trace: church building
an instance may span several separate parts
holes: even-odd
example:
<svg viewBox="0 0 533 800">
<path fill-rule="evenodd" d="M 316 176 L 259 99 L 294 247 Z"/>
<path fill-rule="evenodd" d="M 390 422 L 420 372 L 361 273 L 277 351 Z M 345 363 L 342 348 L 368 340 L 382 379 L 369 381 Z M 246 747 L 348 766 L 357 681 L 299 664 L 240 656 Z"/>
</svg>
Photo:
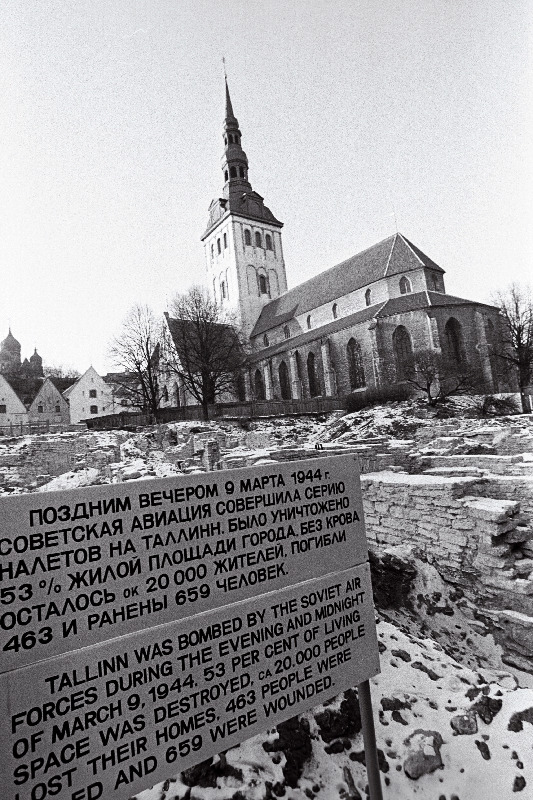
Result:
<svg viewBox="0 0 533 800">
<path fill-rule="evenodd" d="M 413 354 L 430 349 L 459 364 L 468 364 L 483 376 L 486 391 L 499 391 L 495 351 L 499 339 L 500 321 L 498 308 L 446 294 L 443 269 L 399 232 L 289 290 L 282 247 L 282 222 L 278 220 L 250 184 L 248 161 L 226 81 L 226 105 L 223 132 L 224 150 L 222 160 L 223 187 L 221 196 L 210 203 L 208 227 L 203 235 L 209 290 L 224 310 L 235 315 L 251 344 L 245 377 L 247 399 L 295 399 L 319 396 L 339 396 L 404 381 L 411 374 Z"/>
</svg>

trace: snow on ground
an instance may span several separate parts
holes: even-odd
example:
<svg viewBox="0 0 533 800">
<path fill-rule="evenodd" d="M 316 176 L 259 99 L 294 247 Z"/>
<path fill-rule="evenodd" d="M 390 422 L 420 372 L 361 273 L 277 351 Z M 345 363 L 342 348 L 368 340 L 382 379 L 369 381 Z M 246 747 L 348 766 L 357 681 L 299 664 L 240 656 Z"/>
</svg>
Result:
<svg viewBox="0 0 533 800">
<path fill-rule="evenodd" d="M 406 624 L 401 615 L 393 621 L 382 620 L 378 626 L 382 673 L 371 681 L 385 800 L 486 800 L 533 796 L 533 690 L 520 688 L 510 673 L 476 666 L 485 660 L 463 657 L 461 649 L 447 646 L 454 631 L 434 631 L 446 647 L 420 633 L 420 626 Z M 173 441 L 163 444 L 153 428 L 131 434 L 123 431 L 60 434 L 37 437 L 14 437 L 0 442 L 0 492 L 52 491 L 152 477 L 165 477 L 204 468 L 196 454 L 182 462 L 179 452 L 192 435 L 224 435 L 232 439 L 232 454 L 252 454 L 256 463 L 267 457 L 272 447 L 283 447 L 359 441 L 379 437 L 395 440 L 411 440 L 416 432 L 434 425 L 435 412 L 412 400 L 344 415 L 340 411 L 322 419 L 297 418 L 256 421 L 243 427 L 229 422 L 175 423 L 163 426 Z M 138 795 L 139 800 L 272 800 L 278 796 L 292 800 L 358 800 L 365 797 L 366 776 L 360 722 L 353 692 L 348 691 L 332 702 L 301 715 L 302 722 L 279 726 L 228 751 L 209 765 L 192 769 Z M 74 469 L 29 481 L 25 476 L 24 458 L 29 459 L 37 438 L 45 444 L 61 442 L 84 451 Z M 451 442 L 458 433 L 508 426 L 511 420 L 492 419 L 487 423 L 472 418 L 471 404 L 456 401 Z M 451 446 L 443 435 L 433 448 L 447 452 Z M 521 426 L 521 418 L 513 418 L 512 424 Z M 426 621 L 426 630 L 435 622 Z"/>
<path fill-rule="evenodd" d="M 531 797 L 533 793 L 533 690 L 516 688 L 516 680 L 507 672 L 475 671 L 461 665 L 445 653 L 437 642 L 415 636 L 382 619 L 378 626 L 382 671 L 371 683 L 384 800 L 441 800 L 509 800 L 517 796 Z M 275 731 L 266 732 L 226 752 L 228 768 L 204 770 L 203 785 L 189 786 L 186 773 L 139 794 L 137 800 L 262 800 L 281 796 L 289 800 L 337 800 L 355 800 L 365 797 L 366 776 L 362 735 L 356 709 L 349 703 L 349 692 L 338 697 L 331 705 L 319 706 L 301 716 L 308 723 L 311 754 L 304 764 L 296 786 L 289 786 L 286 776 L 287 758 L 283 751 L 272 749 L 279 737 Z"/>
</svg>

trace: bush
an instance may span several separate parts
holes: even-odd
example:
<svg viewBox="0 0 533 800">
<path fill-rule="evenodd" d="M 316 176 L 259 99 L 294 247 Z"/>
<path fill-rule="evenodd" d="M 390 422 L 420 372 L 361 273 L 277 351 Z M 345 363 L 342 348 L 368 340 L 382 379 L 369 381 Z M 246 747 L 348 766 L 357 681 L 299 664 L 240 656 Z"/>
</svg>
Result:
<svg viewBox="0 0 533 800">
<path fill-rule="evenodd" d="M 519 407 L 517 402 L 514 397 L 510 396 L 504 397 L 499 397 L 492 395 L 487 395 L 476 402 L 476 409 L 481 416 L 497 415 L 509 415 L 519 413 Z"/>
<path fill-rule="evenodd" d="M 413 389 L 409 386 L 405 384 L 394 384 L 386 386 L 367 389 L 363 392 L 352 393 L 346 397 L 346 409 L 348 413 L 356 412 L 365 408 L 390 402 L 407 400 L 411 398 L 413 394 Z"/>
</svg>

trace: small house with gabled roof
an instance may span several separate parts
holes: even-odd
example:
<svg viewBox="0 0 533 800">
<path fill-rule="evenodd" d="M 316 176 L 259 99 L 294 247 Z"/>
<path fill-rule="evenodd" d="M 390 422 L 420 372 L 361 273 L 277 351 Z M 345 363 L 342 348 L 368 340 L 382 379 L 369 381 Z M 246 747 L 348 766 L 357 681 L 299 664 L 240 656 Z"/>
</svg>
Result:
<svg viewBox="0 0 533 800">
<path fill-rule="evenodd" d="M 71 423 L 75 424 L 95 416 L 100 416 L 113 413 L 114 409 L 113 389 L 103 379 L 91 365 L 78 380 L 63 392 L 63 397 L 68 403 Z"/>
<path fill-rule="evenodd" d="M 47 377 L 41 385 L 28 408 L 29 421 L 34 422 L 48 422 L 51 424 L 69 424 L 70 420 L 69 405 L 56 384 L 54 378 Z"/>
<path fill-rule="evenodd" d="M 0 427 L 12 425 L 16 423 L 28 423 L 28 412 L 26 406 L 21 398 L 5 377 L 0 373 Z"/>
</svg>

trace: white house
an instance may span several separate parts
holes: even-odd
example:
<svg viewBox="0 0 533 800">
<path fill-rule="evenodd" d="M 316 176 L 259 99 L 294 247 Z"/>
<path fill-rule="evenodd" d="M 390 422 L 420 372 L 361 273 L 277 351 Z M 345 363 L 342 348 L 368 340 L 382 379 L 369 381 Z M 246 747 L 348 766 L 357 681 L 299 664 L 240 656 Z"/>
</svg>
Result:
<svg viewBox="0 0 533 800">
<path fill-rule="evenodd" d="M 0 427 L 17 423 L 28 423 L 28 412 L 26 407 L 15 391 L 8 382 L 4 376 L 0 373 Z"/>
<path fill-rule="evenodd" d="M 115 408 L 112 388 L 108 385 L 92 366 L 76 381 L 76 382 L 63 393 L 64 398 L 68 401 L 70 409 L 70 421 L 74 424 L 91 417 L 114 413 Z"/>
</svg>

